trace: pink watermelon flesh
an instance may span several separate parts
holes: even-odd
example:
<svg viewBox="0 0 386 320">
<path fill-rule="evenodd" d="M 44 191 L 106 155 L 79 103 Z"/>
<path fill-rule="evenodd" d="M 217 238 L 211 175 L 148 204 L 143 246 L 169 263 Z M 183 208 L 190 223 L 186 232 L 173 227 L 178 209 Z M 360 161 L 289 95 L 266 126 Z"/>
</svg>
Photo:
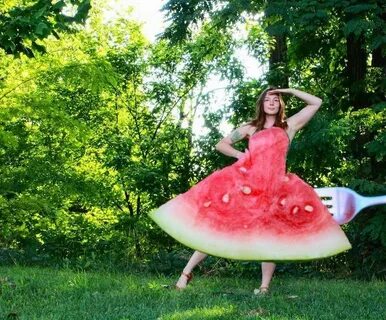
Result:
<svg viewBox="0 0 386 320">
<path fill-rule="evenodd" d="M 307 260 L 331 256 L 352 248 L 344 233 L 333 219 L 312 188 L 295 175 L 285 173 L 285 163 L 289 140 L 284 130 L 276 127 L 261 131 L 250 138 L 247 155 L 232 165 L 215 172 L 200 182 L 185 193 L 178 196 L 151 213 L 151 216 L 160 227 L 177 240 L 194 249 L 213 255 L 233 259 L 266 261 Z"/>
</svg>

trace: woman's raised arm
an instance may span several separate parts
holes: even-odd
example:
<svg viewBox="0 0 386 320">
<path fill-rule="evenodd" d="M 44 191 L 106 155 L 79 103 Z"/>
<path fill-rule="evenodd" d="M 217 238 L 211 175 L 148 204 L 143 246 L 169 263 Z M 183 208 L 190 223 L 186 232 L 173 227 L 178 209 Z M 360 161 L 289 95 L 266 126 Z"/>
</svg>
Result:
<svg viewBox="0 0 386 320">
<path fill-rule="evenodd" d="M 299 98 L 305 102 L 306 106 L 298 112 L 292 116 L 287 119 L 288 125 L 296 132 L 305 126 L 312 118 L 321 106 L 322 102 L 320 98 L 300 90 L 295 89 L 291 88 L 286 89 L 275 89 L 269 92 L 272 93 L 278 93 L 291 94 Z"/>
</svg>

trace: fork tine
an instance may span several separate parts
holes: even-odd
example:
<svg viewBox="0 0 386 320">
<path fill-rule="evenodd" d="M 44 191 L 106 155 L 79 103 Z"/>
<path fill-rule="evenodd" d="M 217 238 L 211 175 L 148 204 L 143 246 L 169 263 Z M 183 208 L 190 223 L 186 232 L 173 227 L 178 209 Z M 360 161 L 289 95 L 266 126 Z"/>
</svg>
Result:
<svg viewBox="0 0 386 320">
<path fill-rule="evenodd" d="M 336 188 L 324 187 L 326 188 L 318 188 L 314 189 L 315 191 L 318 195 L 322 202 L 327 208 L 329 212 L 332 216 L 336 217 L 338 213 L 337 210 L 337 205 L 336 201 L 337 197 L 337 192 Z"/>
<path fill-rule="evenodd" d="M 336 196 L 337 193 L 335 188 L 331 188 L 327 187 L 325 188 L 318 188 L 314 189 L 316 193 L 317 193 L 319 197 L 332 197 Z"/>
<path fill-rule="evenodd" d="M 322 201 L 325 205 L 330 204 L 328 205 L 333 205 L 334 203 L 334 199 L 324 199 L 324 197 L 320 197 Z"/>
</svg>

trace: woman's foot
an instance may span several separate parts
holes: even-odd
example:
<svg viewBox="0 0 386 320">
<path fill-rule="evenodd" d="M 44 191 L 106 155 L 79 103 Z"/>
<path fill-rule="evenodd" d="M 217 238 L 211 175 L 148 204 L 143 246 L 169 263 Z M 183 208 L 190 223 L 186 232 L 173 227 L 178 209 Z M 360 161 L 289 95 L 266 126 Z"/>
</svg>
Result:
<svg viewBox="0 0 386 320">
<path fill-rule="evenodd" d="M 179 279 L 178 280 L 175 286 L 177 288 L 175 289 L 181 290 L 186 288 L 186 287 L 192 279 L 193 275 L 192 273 L 188 273 L 182 272 Z"/>
<path fill-rule="evenodd" d="M 254 294 L 260 296 L 261 296 L 265 295 L 269 293 L 269 288 L 267 287 L 261 287 L 259 288 L 254 290 Z"/>
</svg>

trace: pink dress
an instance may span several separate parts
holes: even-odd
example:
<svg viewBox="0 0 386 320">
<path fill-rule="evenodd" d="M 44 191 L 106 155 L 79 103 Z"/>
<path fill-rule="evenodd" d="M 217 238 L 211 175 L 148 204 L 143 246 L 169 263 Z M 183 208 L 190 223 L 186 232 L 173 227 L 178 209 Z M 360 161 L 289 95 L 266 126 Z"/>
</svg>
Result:
<svg viewBox="0 0 386 320">
<path fill-rule="evenodd" d="M 285 129 L 273 127 L 255 133 L 249 140 L 249 146 L 244 157 L 233 164 L 211 174 L 184 193 L 169 201 L 151 214 L 154 220 L 167 232 L 181 242 L 195 249 L 211 254 L 229 258 L 255 260 L 306 260 L 329 256 L 348 249 L 350 245 L 345 235 L 333 219 L 313 189 L 297 176 L 286 172 L 286 156 L 290 142 Z"/>
</svg>

